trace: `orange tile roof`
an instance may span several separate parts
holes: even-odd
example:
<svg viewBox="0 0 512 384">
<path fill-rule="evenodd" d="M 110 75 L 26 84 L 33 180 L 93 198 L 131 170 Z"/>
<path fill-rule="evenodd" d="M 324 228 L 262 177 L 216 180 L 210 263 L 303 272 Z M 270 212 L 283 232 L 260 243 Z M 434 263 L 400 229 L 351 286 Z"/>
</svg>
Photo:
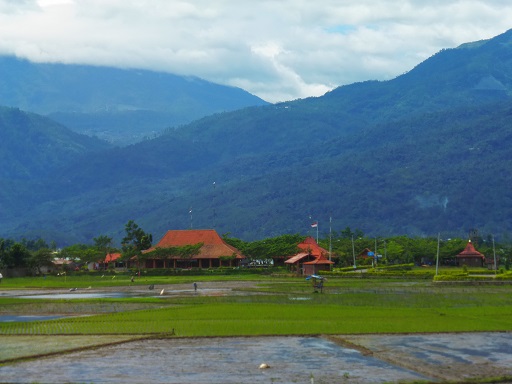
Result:
<svg viewBox="0 0 512 384">
<path fill-rule="evenodd" d="M 326 259 L 322 257 L 319 257 L 312 261 L 307 262 L 303 263 L 306 265 L 323 264 L 335 264 L 334 262 Z"/>
<path fill-rule="evenodd" d="M 301 260 L 310 255 L 307 253 L 300 253 L 296 255 L 291 257 L 284 262 L 288 264 L 293 264 L 296 262 Z"/>
<path fill-rule="evenodd" d="M 240 251 L 226 243 L 217 233 L 214 229 L 210 229 L 208 230 L 169 230 L 158 243 L 146 251 L 144 252 L 150 252 L 158 248 L 164 248 L 191 245 L 203 243 L 198 255 L 194 256 L 193 259 L 203 259 L 218 258 L 224 256 L 232 256 L 234 253 L 237 259 L 246 258 L 240 252 Z"/>
<path fill-rule="evenodd" d="M 311 253 L 311 255 L 316 256 L 314 257 L 319 257 L 328 253 L 328 251 L 323 248 L 319 246 L 313 237 L 307 237 L 303 242 L 298 244 L 298 248 Z"/>
<path fill-rule="evenodd" d="M 315 239 L 311 237 L 307 237 L 304 241 L 298 244 L 298 248 L 304 251 L 297 254 L 288 258 L 285 262 L 287 264 L 292 264 L 296 263 L 300 261 L 306 257 L 311 255 L 315 259 L 312 261 L 306 262 L 303 264 L 333 264 L 335 263 L 325 259 L 324 255 L 328 254 L 328 251 L 321 247 L 316 243 Z"/>
<path fill-rule="evenodd" d="M 120 258 L 121 257 L 121 253 L 110 253 L 106 255 L 105 260 L 104 262 L 107 263 L 112 262 Z"/>
</svg>

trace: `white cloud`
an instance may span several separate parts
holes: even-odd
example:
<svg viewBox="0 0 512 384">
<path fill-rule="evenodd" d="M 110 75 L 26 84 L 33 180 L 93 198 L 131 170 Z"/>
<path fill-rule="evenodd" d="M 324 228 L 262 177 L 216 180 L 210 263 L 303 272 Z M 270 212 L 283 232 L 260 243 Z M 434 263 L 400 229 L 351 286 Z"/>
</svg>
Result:
<svg viewBox="0 0 512 384">
<path fill-rule="evenodd" d="M 54 6 L 58 6 L 62 5 L 73 4 L 73 0 L 37 0 L 36 2 L 38 6 L 42 8 Z"/>
<path fill-rule="evenodd" d="M 369 79 L 390 79 L 410 69 L 442 48 L 454 47 L 462 43 L 492 37 L 505 31 L 511 26 L 506 23 L 512 17 L 512 4 L 504 0 L 435 0 L 426 2 L 421 0 L 324 0 L 318 3 L 307 0 L 217 0 L 0 0 L 0 53 L 14 54 L 37 61 L 54 61 L 145 68 L 201 77 L 218 83 L 239 86 L 269 101 L 279 101 L 319 95 L 336 86 Z"/>
</svg>

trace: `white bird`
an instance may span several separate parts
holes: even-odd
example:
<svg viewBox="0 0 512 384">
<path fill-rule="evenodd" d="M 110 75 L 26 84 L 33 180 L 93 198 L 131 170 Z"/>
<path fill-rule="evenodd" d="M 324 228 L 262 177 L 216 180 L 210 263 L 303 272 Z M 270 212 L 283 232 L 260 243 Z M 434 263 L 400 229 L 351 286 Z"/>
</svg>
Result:
<svg viewBox="0 0 512 384">
<path fill-rule="evenodd" d="M 262 369 L 267 369 L 271 367 L 267 364 L 265 363 L 261 363 L 263 364 L 260 364 L 259 368 Z"/>
<path fill-rule="evenodd" d="M 164 289 L 162 289 L 160 293 L 160 295 L 163 295 L 164 293 Z"/>
</svg>

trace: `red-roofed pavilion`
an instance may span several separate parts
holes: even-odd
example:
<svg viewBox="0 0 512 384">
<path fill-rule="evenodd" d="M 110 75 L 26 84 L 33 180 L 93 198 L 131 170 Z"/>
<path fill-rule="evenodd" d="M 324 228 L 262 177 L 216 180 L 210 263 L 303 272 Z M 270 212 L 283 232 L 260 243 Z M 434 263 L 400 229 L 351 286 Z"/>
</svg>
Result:
<svg viewBox="0 0 512 384">
<path fill-rule="evenodd" d="M 485 260 L 485 256 L 481 253 L 477 251 L 470 240 L 469 240 L 464 250 L 456 256 L 459 266 L 465 265 L 475 267 L 483 267 Z"/>
<path fill-rule="evenodd" d="M 298 244 L 298 248 L 302 251 L 295 255 L 289 256 L 285 263 L 290 266 L 290 268 L 298 274 L 316 274 L 322 270 L 330 270 L 330 266 L 335 263 L 327 259 L 328 251 L 318 245 L 313 237 L 308 237 L 302 242 Z"/>
<path fill-rule="evenodd" d="M 228 244 L 211 228 L 206 230 L 169 230 L 158 243 L 144 252 L 149 254 L 145 262 L 147 268 L 186 268 L 195 267 L 200 268 L 231 267 L 238 266 L 240 260 L 245 258 L 240 251 Z M 178 256 L 171 256 L 165 259 L 158 257 L 151 258 L 150 253 L 158 249 L 174 247 L 182 247 L 188 245 L 195 245 L 202 244 L 197 255 L 194 255 L 189 258 L 183 259 Z"/>
</svg>

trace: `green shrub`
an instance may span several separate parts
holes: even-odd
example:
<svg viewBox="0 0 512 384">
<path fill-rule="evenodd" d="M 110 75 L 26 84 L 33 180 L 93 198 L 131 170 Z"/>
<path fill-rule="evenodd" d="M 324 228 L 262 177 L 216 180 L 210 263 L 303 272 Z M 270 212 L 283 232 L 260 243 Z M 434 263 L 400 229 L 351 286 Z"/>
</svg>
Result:
<svg viewBox="0 0 512 384">
<path fill-rule="evenodd" d="M 394 278 L 405 279 L 409 278 L 412 279 L 431 279 L 434 275 L 436 270 L 430 269 L 413 269 L 414 264 L 404 264 L 402 265 L 393 265 L 367 269 L 363 273 L 360 268 L 355 270 L 352 268 L 337 268 L 332 271 L 322 271 L 321 274 L 327 276 L 347 278 L 379 278 L 390 279 Z"/>
<path fill-rule="evenodd" d="M 502 281 L 504 280 L 508 280 L 512 281 L 512 272 L 505 272 L 507 273 L 503 273 L 496 275 L 495 279 L 498 280 Z"/>
<path fill-rule="evenodd" d="M 414 264 L 412 263 L 408 263 L 410 264 L 403 264 L 391 265 L 384 267 L 388 270 L 399 270 L 410 271 L 414 268 Z"/>
</svg>

